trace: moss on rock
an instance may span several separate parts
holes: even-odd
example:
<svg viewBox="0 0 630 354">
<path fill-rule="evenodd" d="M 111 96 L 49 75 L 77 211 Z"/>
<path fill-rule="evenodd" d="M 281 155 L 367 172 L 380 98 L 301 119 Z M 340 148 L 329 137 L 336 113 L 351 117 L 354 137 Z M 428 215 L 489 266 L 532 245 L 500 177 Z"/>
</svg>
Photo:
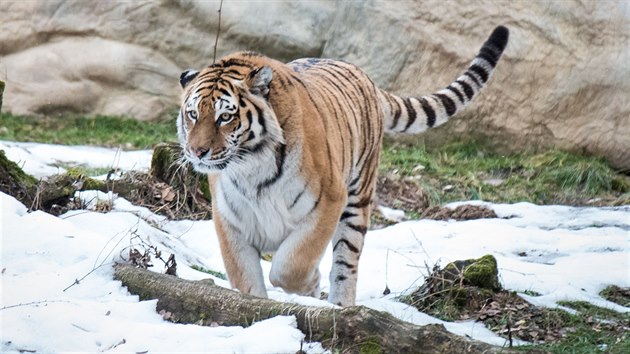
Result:
<svg viewBox="0 0 630 354">
<path fill-rule="evenodd" d="M 0 191 L 12 196 L 28 207 L 32 206 L 36 194 L 37 188 L 38 180 L 32 176 L 24 172 L 19 165 L 7 158 L 4 150 L 0 150 Z"/>
<path fill-rule="evenodd" d="M 442 271 L 444 278 L 450 281 L 460 281 L 465 285 L 469 285 L 494 291 L 500 290 L 501 288 L 498 278 L 498 271 L 496 259 L 491 255 L 486 255 L 477 259 L 460 260 L 452 262 L 446 265 Z"/>
<path fill-rule="evenodd" d="M 496 291 L 501 289 L 501 287 L 498 278 L 498 272 L 496 259 L 491 255 L 486 255 L 478 259 L 474 260 L 473 259 L 471 264 L 464 268 L 463 276 L 465 281 L 472 285 L 485 289 Z"/>
<path fill-rule="evenodd" d="M 442 270 L 436 266 L 420 287 L 401 300 L 417 308 L 422 311 L 446 320 L 457 320 L 465 313 L 472 313 L 482 307 L 488 299 L 492 298 L 496 292 L 501 290 L 496 259 L 490 254 L 477 259 L 459 260 L 449 263 Z"/>
<path fill-rule="evenodd" d="M 105 182 L 86 176 L 81 170 L 76 168 L 69 168 L 65 174 L 76 181 L 80 181 L 81 185 L 80 190 L 95 190 L 106 191 L 107 189 Z"/>
</svg>

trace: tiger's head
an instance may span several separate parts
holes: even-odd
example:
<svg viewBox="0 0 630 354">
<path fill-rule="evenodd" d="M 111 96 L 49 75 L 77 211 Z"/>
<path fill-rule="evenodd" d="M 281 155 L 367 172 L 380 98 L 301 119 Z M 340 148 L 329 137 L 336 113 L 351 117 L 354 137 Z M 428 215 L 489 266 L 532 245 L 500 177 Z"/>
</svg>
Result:
<svg viewBox="0 0 630 354">
<path fill-rule="evenodd" d="M 255 66 L 250 63 L 232 59 L 213 64 L 200 72 L 189 70 L 182 73 L 180 77 L 180 84 L 184 90 L 183 100 L 177 121 L 178 136 L 185 157 L 197 171 L 205 173 L 216 172 L 225 168 L 232 163 L 237 163 L 267 147 L 283 141 L 282 132 L 269 101 L 270 87 L 273 74 L 270 66 Z"/>
</svg>

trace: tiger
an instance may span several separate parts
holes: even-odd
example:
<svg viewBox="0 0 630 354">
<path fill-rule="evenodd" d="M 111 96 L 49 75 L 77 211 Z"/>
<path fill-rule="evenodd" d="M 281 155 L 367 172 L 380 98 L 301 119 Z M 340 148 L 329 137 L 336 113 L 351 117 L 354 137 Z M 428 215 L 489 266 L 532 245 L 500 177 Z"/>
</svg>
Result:
<svg viewBox="0 0 630 354">
<path fill-rule="evenodd" d="M 260 297 L 268 297 L 261 265 L 261 254 L 272 254 L 269 282 L 287 293 L 320 297 L 320 262 L 329 244 L 332 248 L 333 263 L 329 276 L 328 302 L 344 307 L 355 305 L 359 260 L 369 225 L 382 141 L 384 133 L 417 133 L 442 125 L 471 102 L 489 80 L 508 42 L 509 29 L 499 25 L 493 31 L 467 69 L 448 86 L 430 95 L 418 97 L 400 97 L 378 88 L 365 72 L 358 67 L 344 61 L 319 58 L 306 58 L 284 63 L 255 52 L 240 52 L 229 55 L 199 71 L 187 70 L 181 74 L 182 102 L 177 119 L 177 133 L 184 159 L 197 171 L 207 176 L 212 197 L 212 215 L 226 272 L 231 286 L 242 293 Z"/>
</svg>

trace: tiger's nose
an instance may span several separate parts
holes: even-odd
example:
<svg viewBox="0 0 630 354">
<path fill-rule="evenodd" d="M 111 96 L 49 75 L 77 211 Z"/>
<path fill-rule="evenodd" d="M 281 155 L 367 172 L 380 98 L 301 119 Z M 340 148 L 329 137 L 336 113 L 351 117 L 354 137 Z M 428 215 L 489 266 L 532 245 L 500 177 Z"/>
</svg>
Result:
<svg viewBox="0 0 630 354">
<path fill-rule="evenodd" d="M 204 147 L 199 147 L 194 150 L 195 154 L 198 158 L 201 158 L 205 156 L 209 151 L 209 149 Z"/>
</svg>

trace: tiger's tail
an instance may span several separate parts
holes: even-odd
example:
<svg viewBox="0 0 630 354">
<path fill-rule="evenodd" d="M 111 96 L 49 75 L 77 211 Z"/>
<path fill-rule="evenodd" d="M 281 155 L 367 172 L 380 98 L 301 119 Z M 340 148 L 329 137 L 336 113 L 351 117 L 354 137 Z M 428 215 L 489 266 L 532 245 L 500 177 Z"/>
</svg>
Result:
<svg viewBox="0 0 630 354">
<path fill-rule="evenodd" d="M 396 133 L 418 133 L 447 122 L 449 118 L 464 108 L 480 91 L 489 79 L 508 42 L 509 30 L 503 26 L 498 26 L 494 30 L 466 71 L 447 87 L 430 95 L 419 97 L 399 97 L 380 90 L 379 94 L 385 111 L 385 131 Z"/>
</svg>

